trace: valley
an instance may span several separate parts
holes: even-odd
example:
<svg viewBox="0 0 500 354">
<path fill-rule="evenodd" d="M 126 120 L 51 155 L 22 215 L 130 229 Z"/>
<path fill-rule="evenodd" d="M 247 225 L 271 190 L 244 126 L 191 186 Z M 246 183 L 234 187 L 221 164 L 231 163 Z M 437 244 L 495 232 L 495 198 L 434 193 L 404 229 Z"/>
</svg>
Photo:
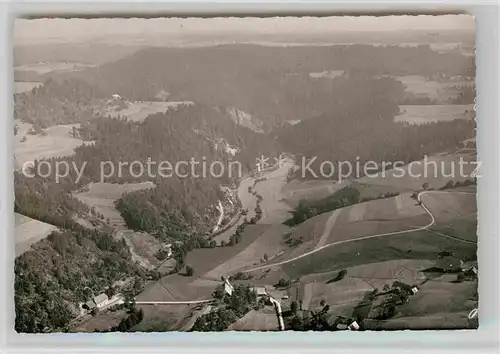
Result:
<svg viewBox="0 0 500 354">
<path fill-rule="evenodd" d="M 435 41 L 393 44 L 392 35 L 379 42 L 267 45 L 246 42 L 200 46 L 96 45 L 94 61 L 88 44 L 74 49 L 88 59 L 78 63 L 70 52 L 61 60 L 65 49 L 52 53 L 18 48 L 16 53 L 14 108 L 14 139 L 16 331 L 29 333 L 56 332 L 271 331 L 289 330 L 310 331 L 477 328 L 477 323 L 466 316 L 478 306 L 477 211 L 476 194 L 480 178 L 475 137 L 475 56 L 470 54 L 471 43 L 442 38 Z M 39 166 L 84 165 L 81 171 L 70 170 L 64 176 L 40 173 Z"/>
</svg>

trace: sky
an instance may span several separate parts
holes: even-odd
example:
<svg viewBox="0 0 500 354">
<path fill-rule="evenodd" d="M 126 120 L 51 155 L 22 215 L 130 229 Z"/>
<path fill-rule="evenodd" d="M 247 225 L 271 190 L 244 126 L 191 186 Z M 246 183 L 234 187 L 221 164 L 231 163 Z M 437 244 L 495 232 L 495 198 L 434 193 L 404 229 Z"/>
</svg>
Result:
<svg viewBox="0 0 500 354">
<path fill-rule="evenodd" d="M 143 19 L 37 19 L 33 20 L 19 19 L 15 20 L 14 35 L 15 42 L 19 44 L 36 42 L 83 41 L 106 37 L 121 36 L 184 36 L 210 33 L 227 35 L 236 34 L 260 35 L 265 34 L 318 34 L 335 31 L 344 32 L 353 32 L 368 31 L 372 32 L 414 30 L 434 31 L 447 30 L 469 30 L 474 31 L 475 25 L 473 17 L 466 15 L 451 15 L 431 16 L 427 15 L 413 16 L 397 16 L 373 17 L 366 16 L 356 17 L 325 17 L 321 18 L 307 17 L 241 18 L 175 18 Z"/>
</svg>

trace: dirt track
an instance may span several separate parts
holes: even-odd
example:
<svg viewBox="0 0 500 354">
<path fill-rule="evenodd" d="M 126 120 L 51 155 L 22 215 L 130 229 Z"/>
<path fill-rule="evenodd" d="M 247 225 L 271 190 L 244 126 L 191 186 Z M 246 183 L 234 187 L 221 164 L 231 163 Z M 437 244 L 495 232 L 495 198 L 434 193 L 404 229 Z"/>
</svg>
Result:
<svg viewBox="0 0 500 354">
<path fill-rule="evenodd" d="M 245 270 L 243 272 L 249 272 L 266 269 L 274 267 L 293 262 L 294 261 L 308 256 L 326 248 L 341 244 L 357 241 L 388 236 L 392 235 L 401 234 L 424 230 L 428 229 L 435 224 L 435 218 L 434 216 L 422 201 L 422 196 L 431 193 L 446 193 L 469 194 L 474 194 L 476 193 L 462 192 L 432 191 L 424 191 L 419 193 L 418 199 L 421 203 L 421 206 L 430 217 L 430 222 L 426 225 L 421 227 L 413 228 L 406 230 L 372 235 L 331 243 L 300 255 L 296 257 L 283 261 L 271 264 L 261 266 Z M 450 238 L 460 242 L 476 244 L 476 242 L 461 239 L 441 233 L 433 232 L 443 237 Z"/>
</svg>

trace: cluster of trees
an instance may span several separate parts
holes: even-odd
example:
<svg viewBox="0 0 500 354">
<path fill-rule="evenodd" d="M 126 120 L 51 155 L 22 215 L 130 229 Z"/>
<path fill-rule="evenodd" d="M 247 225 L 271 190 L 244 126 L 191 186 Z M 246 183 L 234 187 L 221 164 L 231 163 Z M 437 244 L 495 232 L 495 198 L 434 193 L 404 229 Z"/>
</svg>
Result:
<svg viewBox="0 0 500 354">
<path fill-rule="evenodd" d="M 237 280 L 248 280 L 253 278 L 253 276 L 249 274 L 241 272 L 237 272 L 236 274 L 230 276 L 229 279 L 230 280 L 232 281 Z"/>
<path fill-rule="evenodd" d="M 224 244 L 224 246 L 229 246 L 229 247 L 237 244 L 240 243 L 242 235 L 249 222 L 245 219 L 236 229 L 233 235 L 230 236 L 229 242 Z M 221 245 L 222 247 L 222 242 Z"/>
<path fill-rule="evenodd" d="M 334 278 L 330 279 L 326 282 L 328 284 L 334 282 L 336 282 L 341 280 L 347 276 L 347 270 L 343 269 L 344 270 L 340 270 Z"/>
<path fill-rule="evenodd" d="M 115 240 L 111 234 L 98 230 L 90 230 L 74 224 L 72 229 L 61 229 L 33 246 L 33 250 L 24 253 L 15 259 L 15 296 L 16 314 L 15 327 L 18 332 L 35 333 L 50 331 L 56 329 L 63 329 L 77 312 L 76 304 L 90 299 L 93 294 L 98 294 L 114 282 L 127 276 L 144 276 L 143 271 L 131 259 L 130 252 L 125 242 Z"/>
<path fill-rule="evenodd" d="M 194 274 L 194 268 L 192 266 L 188 265 L 187 264 L 185 271 L 185 275 L 188 276 L 193 276 Z"/>
<path fill-rule="evenodd" d="M 401 105 L 432 105 L 441 104 L 441 102 L 427 96 L 422 96 L 409 92 L 405 92 L 404 95 L 398 102 Z"/>
<path fill-rule="evenodd" d="M 400 194 L 397 192 L 389 192 L 375 196 L 368 196 L 361 198 L 361 194 L 357 188 L 352 185 L 349 185 L 324 198 L 316 200 L 300 200 L 298 205 L 292 212 L 292 218 L 286 220 L 284 224 L 291 226 L 297 225 L 311 218 L 320 214 L 359 203 L 374 200 L 394 197 Z M 450 181 L 440 189 L 445 189 L 453 187 L 464 186 L 469 185 L 474 183 L 472 179 L 468 179 L 463 182 L 458 181 L 456 182 Z M 285 242 L 292 247 L 302 242 L 301 239 L 297 240 L 290 236 Z M 417 200 L 418 192 L 413 192 L 412 197 Z M 424 190 L 428 189 L 428 183 L 424 183 L 423 188 Z"/>
<path fill-rule="evenodd" d="M 295 247 L 303 243 L 303 237 L 296 238 L 296 236 L 291 232 L 284 235 L 285 243 L 286 244 L 290 247 Z"/>
<path fill-rule="evenodd" d="M 466 179 L 463 181 L 458 181 L 449 180 L 445 185 L 438 189 L 443 190 L 460 187 L 474 185 L 478 184 L 476 178 L 468 178 L 470 179 Z"/>
<path fill-rule="evenodd" d="M 208 314 L 204 315 L 197 319 L 191 330 L 192 331 L 204 332 L 208 332 L 212 331 L 219 332 L 226 330 L 229 326 L 231 324 L 237 321 L 238 317 L 235 312 L 229 309 L 225 308 L 221 308 Z"/>
<path fill-rule="evenodd" d="M 288 279 L 280 278 L 278 282 L 274 285 L 277 288 L 284 288 L 288 287 L 292 283 L 290 279 Z"/>
<path fill-rule="evenodd" d="M 256 293 L 247 285 L 236 285 L 232 294 L 231 295 L 225 294 L 223 284 L 215 289 L 213 296 L 222 304 L 217 310 L 204 315 L 197 319 L 191 330 L 194 331 L 201 331 L 205 332 L 212 331 L 224 331 L 230 324 L 234 323 L 237 319 L 242 317 L 252 309 L 258 309 L 260 305 L 257 299 Z"/>
<path fill-rule="evenodd" d="M 349 161 L 352 174 L 355 165 L 365 166 L 368 161 L 382 167 L 386 161 L 407 163 L 421 159 L 425 156 L 459 146 L 462 141 L 475 135 L 475 121 L 459 119 L 453 121 L 432 123 L 420 125 L 397 123 L 393 120 L 399 112 L 399 102 L 405 89 L 401 82 L 387 77 L 381 78 L 374 78 L 364 73 L 358 73 L 347 77 L 338 77 L 334 79 L 339 87 L 339 93 L 331 98 L 333 108 L 325 111 L 315 117 L 281 129 L 277 132 L 278 138 L 285 150 L 296 154 L 300 161 L 304 160 L 295 173 L 295 179 L 339 179 L 342 173 L 348 173 L 350 170 L 341 170 Z M 334 170 L 323 165 L 324 161 L 332 164 Z M 362 167 L 357 178 L 364 174 Z"/>
<path fill-rule="evenodd" d="M 285 328 L 290 330 L 297 331 L 332 331 L 336 330 L 336 327 L 330 323 L 329 318 L 331 315 L 329 312 L 331 307 L 323 301 L 321 304 L 322 308 L 318 311 L 312 311 L 308 316 L 304 316 L 297 313 L 298 306 L 294 300 L 291 305 L 291 312 L 293 316 L 286 318 Z"/>
<path fill-rule="evenodd" d="M 52 181 L 40 178 L 32 178 L 25 176 L 22 172 L 14 171 L 14 185 L 15 197 L 14 208 L 15 212 L 63 228 L 73 228 L 74 225 L 73 216 L 77 214 L 88 214 L 89 207 L 67 193 L 71 190 L 71 186 L 64 183 L 59 184 Z"/>
<path fill-rule="evenodd" d="M 231 159 L 235 159 L 241 163 L 243 169 L 250 168 L 251 162 L 258 153 L 269 151 L 275 144 L 267 137 L 235 124 L 212 108 L 196 105 L 192 105 L 149 116 L 143 123 L 139 124 L 118 119 L 101 119 L 88 124 L 83 129 L 97 142 L 89 146 L 82 146 L 76 150 L 76 155 L 71 158 L 78 165 L 86 161 L 85 175 L 80 184 L 100 180 L 101 161 L 121 161 L 125 155 L 129 161 L 141 161 L 146 167 L 148 158 L 157 163 L 151 166 L 151 173 L 145 173 L 135 178 L 136 171 L 125 168 L 122 175 L 116 173 L 106 181 L 120 183 L 150 180 L 156 184 L 156 188 L 137 191 L 126 194 L 118 201 L 117 206 L 129 228 L 145 231 L 165 241 L 182 239 L 195 229 L 205 233 L 211 226 L 215 219 L 209 213 L 210 207 L 225 197 L 219 186 L 230 182 L 229 174 L 239 173 L 239 171 L 229 171 L 229 167 L 225 169 L 223 176 L 217 177 L 211 174 L 209 170 L 212 162 L 219 161 L 225 166 L 231 166 Z M 233 157 L 222 151 L 216 149 L 208 137 L 213 136 L 223 137 L 232 144 L 240 147 L 241 153 Z M 164 178 L 157 172 L 161 161 L 170 162 L 173 166 L 171 175 Z M 193 160 L 198 161 L 193 173 L 191 166 L 179 165 L 180 174 L 188 174 L 187 178 L 177 175 L 173 170 L 178 162 Z M 202 175 L 203 171 L 202 162 L 206 165 L 206 174 Z M 195 132 L 202 131 L 204 135 Z"/>
<path fill-rule="evenodd" d="M 186 235 L 186 238 L 181 242 L 177 242 L 173 244 L 172 249 L 172 254 L 175 260 L 176 260 L 176 264 L 172 272 L 176 273 L 182 270 L 186 266 L 185 259 L 186 255 L 191 251 L 195 249 L 204 248 L 215 248 L 216 246 L 215 240 L 210 241 L 207 236 L 196 234 Z M 194 268 L 193 271 L 194 274 Z"/>
<path fill-rule="evenodd" d="M 262 216 L 261 201 L 262 203 L 263 198 L 258 192 L 251 187 L 248 187 L 248 192 L 252 194 L 256 197 L 257 201 L 256 200 L 255 215 L 249 220 L 248 224 L 255 224 L 259 221 L 261 220 Z M 258 179 L 257 181 L 254 183 L 258 183 Z"/>
<path fill-rule="evenodd" d="M 301 165 L 294 174 L 296 179 L 329 179 L 338 180 L 340 172 L 349 174 L 349 170 L 341 170 L 340 162 L 354 166 L 366 166 L 367 162 L 374 163 L 381 168 L 384 162 L 397 162 L 407 163 L 420 160 L 426 156 L 456 148 L 461 146 L 463 141 L 475 135 L 475 122 L 471 120 L 458 119 L 453 121 L 445 121 L 416 125 L 393 122 L 394 114 L 389 121 L 378 124 L 369 120 L 359 123 L 358 129 L 352 123 L 347 125 L 343 119 L 343 126 L 327 128 L 337 119 L 330 120 L 314 119 L 292 126 L 290 134 L 281 138 L 283 145 L 288 147 L 289 151 L 293 151 L 305 162 L 303 170 Z M 324 136 L 323 131 L 336 131 L 339 135 L 333 140 L 330 135 Z M 324 167 L 325 162 L 331 163 L 337 170 L 331 173 L 328 167 Z M 365 172 L 361 168 L 357 177 L 362 177 Z M 350 125 L 352 129 L 343 131 Z M 370 169 L 370 173 L 376 172 Z"/>
<path fill-rule="evenodd" d="M 285 224 L 291 226 L 299 224 L 310 218 L 323 213 L 358 203 L 360 200 L 360 193 L 358 189 L 352 186 L 346 186 L 327 197 L 319 200 L 308 201 L 306 200 L 301 200 L 297 206 L 292 212 L 292 218 L 286 221 Z"/>
<path fill-rule="evenodd" d="M 159 92 L 168 91 L 170 100 L 191 100 L 213 106 L 226 106 L 235 107 L 256 116 L 269 127 L 278 122 L 286 120 L 308 119 L 332 109 L 332 98 L 342 93 L 333 84 L 331 78 L 315 79 L 310 77 L 309 73 L 333 70 L 342 70 L 346 72 L 363 71 L 371 76 L 384 75 L 419 75 L 430 77 L 438 71 L 446 76 L 473 76 L 475 68 L 474 58 L 455 53 L 440 53 L 425 45 L 417 47 L 378 47 L 370 45 L 354 45 L 319 47 L 264 47 L 249 45 L 232 45 L 198 48 L 149 48 L 118 61 L 69 75 L 90 82 L 108 95 L 118 92 L 129 100 L 156 100 Z"/>
<path fill-rule="evenodd" d="M 57 124 L 63 124 L 78 123 L 98 117 L 105 104 L 103 100 L 103 96 L 96 87 L 82 80 L 75 79 L 60 81 L 49 79 L 42 86 L 34 88 L 30 91 L 14 95 L 14 118 L 19 119 L 32 124 L 37 127 L 43 128 Z"/>
<path fill-rule="evenodd" d="M 98 292 L 124 275 L 145 274 L 133 264 L 126 243 L 114 240 L 104 225 L 101 230 L 86 230 L 73 221 L 75 216 L 88 214 L 89 209 L 69 194 L 86 184 L 101 181 L 101 162 L 140 161 L 172 162 L 196 160 L 219 161 L 227 167 L 232 159 L 240 161 L 244 170 L 251 170 L 255 157 L 285 150 L 304 156 L 324 156 L 330 161 L 353 161 L 357 155 L 364 161 L 410 161 L 457 144 L 473 134 L 474 123 L 469 121 L 412 126 L 392 123 L 405 87 L 400 82 L 386 77 L 375 79 L 376 75 L 391 74 L 395 75 L 416 74 L 427 76 L 439 71 L 449 76 L 466 75 L 467 68 L 474 67 L 473 59 L 456 53 L 440 54 L 425 46 L 414 48 L 380 48 L 365 45 L 303 48 L 269 48 L 242 45 L 201 48 L 155 48 L 146 50 L 115 63 L 63 76 L 62 80 L 48 80 L 43 86 L 15 96 L 14 117 L 34 124 L 36 130 L 55 124 L 82 123 L 79 135 L 96 143 L 80 146 L 71 157 L 48 159 L 52 163 L 64 160 L 86 168 L 79 184 L 74 170 L 57 184 L 53 176 L 29 178 L 15 172 L 15 211 L 58 226 L 61 230 L 35 246 L 36 252 L 29 251 L 16 259 L 16 330 L 23 332 L 38 332 L 64 327 L 72 316 L 75 301 L 89 299 L 88 289 Z M 214 221 L 209 208 L 224 197 L 219 186 L 232 180 L 226 171 L 220 178 L 209 173 L 201 178 L 160 177 L 157 165 L 153 165 L 150 172 L 134 176 L 139 171 L 126 168 L 105 181 L 116 183 L 154 181 L 156 188 L 127 193 L 116 203 L 129 228 L 148 232 L 162 240 L 183 240 L 173 248 L 177 271 L 183 268 L 185 255 L 194 248 L 216 247 L 207 237 Z M 107 97 L 116 92 L 131 100 L 153 100 L 161 90 L 171 93 L 171 99 L 203 102 L 151 115 L 141 123 L 101 116 Z M 263 119 L 269 127 L 279 121 L 300 119 L 304 122 L 268 134 L 260 134 L 234 123 L 228 115 L 226 107 L 235 107 Z M 337 195 L 316 205 L 303 204 L 294 213 L 294 223 L 299 223 L 321 211 L 359 201 L 359 193 Z M 310 79 L 309 73 L 330 69 L 346 70 L 344 74 L 334 79 Z M 226 310 L 239 316 L 253 302 L 248 299 L 229 303 Z M 233 157 L 214 146 L 213 142 L 222 139 L 241 151 Z M 255 215 L 248 223 L 256 223 L 262 216 L 259 195 Z M 232 242 L 239 243 L 243 229 L 239 229 Z M 470 101 L 471 94 L 464 91 L 461 100 Z M 237 298 L 251 296 L 244 290 Z M 183 174 L 191 172 L 187 167 L 180 169 Z M 166 69 L 164 62 L 174 63 Z M 222 315 L 231 318 L 232 313 Z"/>
<path fill-rule="evenodd" d="M 200 162 L 204 160 L 209 168 L 211 161 L 221 161 L 226 167 L 233 158 L 242 163 L 243 170 L 249 168 L 255 156 L 273 150 L 276 143 L 266 135 L 257 133 L 236 124 L 217 109 L 196 105 L 192 105 L 149 116 L 143 123 L 130 122 L 123 119 L 105 118 L 85 122 L 79 132 L 96 143 L 77 148 L 73 157 L 48 159 L 52 165 L 63 160 L 81 167 L 85 163 L 84 175 L 76 185 L 77 175 L 73 172 L 56 184 L 54 176 L 29 178 L 16 173 L 16 206 L 27 215 L 47 222 L 43 217 L 53 219 L 68 210 L 75 211 L 85 207 L 66 195 L 90 182 L 101 181 L 101 161 L 109 161 L 116 164 L 126 157 L 128 161 L 142 161 L 145 167 L 149 157 L 155 163 L 151 167 L 151 173 L 144 173 L 138 177 L 133 176 L 137 171 L 124 167 L 121 174 L 117 171 L 106 181 L 121 183 L 127 182 L 154 181 L 157 187 L 125 194 L 116 204 L 129 228 L 148 232 L 162 240 L 184 240 L 190 234 L 203 234 L 210 229 L 214 221 L 210 211 L 212 205 L 224 197 L 219 186 L 229 180 L 229 170 L 218 179 L 209 172 L 201 178 L 192 177 L 182 178 L 175 173 L 165 178 L 158 175 L 158 164 L 164 160 L 174 165 L 180 161 L 189 161 L 193 158 Z M 214 147 L 210 137 L 222 137 L 227 141 L 241 148 L 241 153 L 234 157 Z M 42 193 L 46 200 L 39 205 L 32 200 L 37 193 Z M 194 172 L 198 175 L 204 172 L 201 167 Z"/>
<path fill-rule="evenodd" d="M 145 276 L 144 271 L 132 261 L 129 249 L 124 240 L 119 241 L 114 239 L 110 229 L 104 226 L 94 229 L 87 229 L 75 221 L 75 217 L 84 217 L 89 215 L 89 207 L 71 196 L 72 185 L 65 183 L 57 183 L 51 179 L 29 178 L 16 171 L 14 176 L 15 196 L 14 210 L 18 213 L 57 226 L 59 230 L 51 234 L 45 239 L 33 245 L 31 250 L 17 257 L 15 261 L 15 293 L 16 315 L 15 329 L 20 332 L 37 333 L 58 329 L 63 330 L 77 312 L 77 303 L 89 300 L 93 295 L 102 292 L 115 281 L 127 276 Z"/>
<path fill-rule="evenodd" d="M 251 187 L 249 187 L 249 192 L 255 195 L 257 199 L 255 211 L 255 215 L 249 220 L 245 218 L 243 222 L 237 227 L 234 234 L 230 236 L 230 239 L 228 243 L 221 241 L 221 246 L 223 247 L 228 246 L 232 246 L 238 244 L 241 240 L 242 235 L 245 229 L 248 225 L 255 224 L 262 218 L 262 210 L 260 204 L 263 199 L 261 195 L 259 195 L 256 191 L 252 191 Z"/>
<path fill-rule="evenodd" d="M 403 304 L 407 302 L 409 298 L 412 294 L 412 286 L 399 281 L 394 281 L 392 285 L 385 284 L 383 288 L 381 293 L 376 289 L 369 295 L 372 300 L 379 296 L 385 296 L 383 303 L 379 307 L 378 311 L 375 315 L 375 319 L 381 320 L 390 318 L 394 316 L 396 312 L 396 307 Z"/>
<path fill-rule="evenodd" d="M 142 309 L 137 309 L 134 302 L 129 304 L 131 305 L 125 306 L 127 309 L 127 317 L 121 320 L 118 325 L 110 328 L 111 329 L 102 332 L 127 332 L 142 321 L 144 317 L 144 313 Z"/>
</svg>

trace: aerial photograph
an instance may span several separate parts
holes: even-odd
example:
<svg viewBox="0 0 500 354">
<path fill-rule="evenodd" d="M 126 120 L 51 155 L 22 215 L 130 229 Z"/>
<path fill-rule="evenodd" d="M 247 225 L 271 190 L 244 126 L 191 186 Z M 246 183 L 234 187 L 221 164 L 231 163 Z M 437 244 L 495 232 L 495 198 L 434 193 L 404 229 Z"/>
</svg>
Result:
<svg viewBox="0 0 500 354">
<path fill-rule="evenodd" d="M 482 174 L 476 151 L 476 33 L 474 17 L 463 14 L 305 17 L 19 18 L 13 23 L 13 95 L 15 275 L 14 280 L 15 330 L 20 333 L 147 332 L 450 330 L 478 328 L 477 184 Z"/>
</svg>

